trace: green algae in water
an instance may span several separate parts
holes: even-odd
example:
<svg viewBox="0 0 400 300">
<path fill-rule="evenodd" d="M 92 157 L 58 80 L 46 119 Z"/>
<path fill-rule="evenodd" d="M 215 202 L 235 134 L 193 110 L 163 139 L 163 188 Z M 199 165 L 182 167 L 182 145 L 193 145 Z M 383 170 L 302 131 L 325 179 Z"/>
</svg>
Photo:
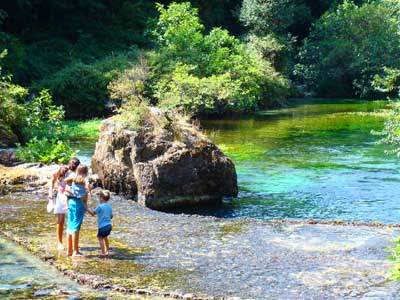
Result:
<svg viewBox="0 0 400 300">
<path fill-rule="evenodd" d="M 374 144 L 379 137 L 372 135 L 371 130 L 381 130 L 388 107 L 387 102 L 344 99 L 318 99 L 314 100 L 298 100 L 291 102 L 288 108 L 262 112 L 249 116 L 220 120 L 207 120 L 202 123 L 205 132 L 235 163 L 240 191 L 238 199 L 227 201 L 223 207 L 207 213 L 221 217 L 290 218 L 297 219 L 311 218 L 320 219 L 340 219 L 356 221 L 377 221 L 385 223 L 398 223 L 399 219 L 391 212 L 400 210 L 400 203 L 394 199 L 400 199 L 400 192 L 396 185 L 400 177 L 396 158 L 384 155 L 385 146 Z"/>
</svg>

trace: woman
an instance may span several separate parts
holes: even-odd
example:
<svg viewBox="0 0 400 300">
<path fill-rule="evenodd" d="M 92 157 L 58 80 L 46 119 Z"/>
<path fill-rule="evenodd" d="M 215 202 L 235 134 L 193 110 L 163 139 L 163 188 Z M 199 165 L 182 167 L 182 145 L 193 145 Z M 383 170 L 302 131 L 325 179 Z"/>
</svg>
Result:
<svg viewBox="0 0 400 300">
<path fill-rule="evenodd" d="M 88 208 L 87 202 L 90 196 L 89 186 L 88 179 L 88 167 L 84 165 L 80 165 L 77 169 L 75 178 L 68 178 L 67 182 L 73 184 L 66 186 L 66 191 L 68 198 L 68 211 L 67 234 L 67 256 L 81 257 L 84 256 L 79 250 L 79 234 L 80 230 L 84 217 L 86 211 L 93 215 L 93 213 Z"/>
<path fill-rule="evenodd" d="M 60 170 L 53 174 L 51 179 L 49 193 L 48 198 L 53 201 L 53 191 L 57 186 L 57 194 L 54 207 L 54 212 L 57 216 L 56 234 L 57 234 L 57 250 L 63 250 L 64 248 L 62 241 L 65 219 L 65 214 L 67 213 L 68 209 L 64 198 L 66 197 L 63 192 L 65 188 L 67 178 L 75 177 L 76 170 L 80 163 L 79 158 L 73 157 L 70 161 L 67 167 L 69 170 L 65 173 L 64 178 L 60 178 Z"/>
</svg>

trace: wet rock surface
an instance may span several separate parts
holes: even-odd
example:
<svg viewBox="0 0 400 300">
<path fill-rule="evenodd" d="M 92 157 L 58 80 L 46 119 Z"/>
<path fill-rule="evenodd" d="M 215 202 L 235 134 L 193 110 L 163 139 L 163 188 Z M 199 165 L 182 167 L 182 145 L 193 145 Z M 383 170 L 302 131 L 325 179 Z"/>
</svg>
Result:
<svg viewBox="0 0 400 300">
<path fill-rule="evenodd" d="M 149 109 L 149 117 L 145 124 L 138 129 L 134 130 L 111 119 L 106 120 L 102 125 L 100 135 L 92 161 L 93 172 L 98 174 L 103 186 L 112 191 L 126 195 L 131 198 L 137 200 L 139 204 L 155 209 L 166 209 L 181 206 L 188 206 L 220 202 L 224 196 L 237 196 L 238 191 L 235 167 L 230 159 L 221 152 L 216 145 L 211 142 L 194 127 L 182 119 L 171 119 L 157 109 Z"/>
<path fill-rule="evenodd" d="M 399 284 L 388 281 L 387 276 L 391 263 L 387 258 L 388 254 L 385 248 L 391 245 L 392 239 L 400 234 L 400 228 L 393 226 L 373 226 L 340 224 L 264 221 L 249 219 L 226 219 L 189 215 L 176 215 L 150 210 L 124 198 L 113 196 L 110 203 L 114 209 L 113 231 L 111 237 L 112 257 L 104 259 L 96 256 L 98 249 L 95 218 L 86 217 L 81 232 L 81 247 L 87 258 L 74 260 L 55 250 L 54 216 L 45 213 L 46 197 L 44 187 L 30 192 L 16 192 L 0 198 L 0 229 L 3 234 L 16 238 L 28 248 L 71 278 L 94 288 L 106 288 L 125 293 L 134 293 L 151 297 L 165 296 L 177 299 L 230 299 L 346 299 L 393 300 L 399 298 Z M 92 199 L 90 206 L 96 206 L 96 200 Z"/>
</svg>

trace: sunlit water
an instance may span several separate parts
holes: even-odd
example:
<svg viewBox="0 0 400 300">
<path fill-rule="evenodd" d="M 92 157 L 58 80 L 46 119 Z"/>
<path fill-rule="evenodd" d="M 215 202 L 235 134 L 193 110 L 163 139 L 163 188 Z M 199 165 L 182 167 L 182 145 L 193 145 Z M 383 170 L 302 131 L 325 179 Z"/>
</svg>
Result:
<svg viewBox="0 0 400 300">
<path fill-rule="evenodd" d="M 251 217 L 264 219 L 277 218 L 303 219 L 307 218 L 324 219 L 337 219 L 357 221 L 377 221 L 387 223 L 400 223 L 400 177 L 397 157 L 384 155 L 385 146 L 375 144 L 379 137 L 372 135 L 370 130 L 381 130 L 383 125 L 383 110 L 387 106 L 383 101 L 326 100 L 292 101 L 288 108 L 258 113 L 252 116 L 230 119 L 202 121 L 202 126 L 206 133 L 235 163 L 240 191 L 238 198 L 225 201 L 222 206 L 202 210 L 190 211 L 224 217 Z M 92 150 L 84 147 L 83 159 L 88 161 Z"/>
<path fill-rule="evenodd" d="M 80 294 L 78 285 L 64 278 L 60 277 L 59 273 L 54 270 L 49 269 L 48 265 L 24 251 L 21 247 L 17 247 L 12 243 L 0 237 L 0 299 L 31 299 L 35 298 L 40 299 L 66 299 L 70 296 Z"/>
</svg>

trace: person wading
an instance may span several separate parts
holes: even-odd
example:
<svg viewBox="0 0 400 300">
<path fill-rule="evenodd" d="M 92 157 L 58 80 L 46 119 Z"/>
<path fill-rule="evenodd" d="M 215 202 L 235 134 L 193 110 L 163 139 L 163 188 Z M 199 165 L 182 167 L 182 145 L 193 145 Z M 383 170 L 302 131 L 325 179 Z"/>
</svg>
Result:
<svg viewBox="0 0 400 300">
<path fill-rule="evenodd" d="M 57 172 L 52 175 L 50 183 L 49 194 L 48 196 L 49 200 L 53 200 L 53 191 L 57 189 L 57 193 L 54 205 L 54 212 L 57 216 L 56 234 L 57 236 L 57 250 L 63 250 L 64 248 L 62 240 L 64 228 L 65 220 L 65 216 L 68 210 L 66 203 L 65 187 L 67 183 L 66 178 L 74 178 L 76 175 L 76 170 L 80 163 L 79 158 L 73 157 L 69 162 L 65 173 L 65 167 L 61 167 Z"/>
</svg>

